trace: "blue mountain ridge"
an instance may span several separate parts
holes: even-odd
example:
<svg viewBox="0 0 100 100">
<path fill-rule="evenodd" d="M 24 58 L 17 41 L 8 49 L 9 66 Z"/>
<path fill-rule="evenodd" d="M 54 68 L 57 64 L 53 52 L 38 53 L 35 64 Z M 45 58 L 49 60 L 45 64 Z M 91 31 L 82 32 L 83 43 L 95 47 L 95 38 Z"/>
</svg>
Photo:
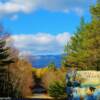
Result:
<svg viewBox="0 0 100 100">
<path fill-rule="evenodd" d="M 37 68 L 41 68 L 49 66 L 47 65 L 51 63 L 55 63 L 55 64 L 58 69 L 61 65 L 62 59 L 63 59 L 63 55 L 35 55 L 37 56 L 33 56 L 29 57 L 29 61 L 31 62 L 33 67 Z"/>
</svg>

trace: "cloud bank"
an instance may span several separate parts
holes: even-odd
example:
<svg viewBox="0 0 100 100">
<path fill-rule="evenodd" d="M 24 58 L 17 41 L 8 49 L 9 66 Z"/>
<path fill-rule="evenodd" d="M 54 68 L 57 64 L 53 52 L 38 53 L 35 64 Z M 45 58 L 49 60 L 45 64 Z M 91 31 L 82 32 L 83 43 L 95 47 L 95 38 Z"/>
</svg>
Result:
<svg viewBox="0 0 100 100">
<path fill-rule="evenodd" d="M 23 34 L 19 35 L 14 35 L 12 36 L 14 40 L 14 43 L 15 47 L 19 49 L 21 55 L 27 54 L 30 55 L 34 55 L 49 54 L 59 54 L 63 53 L 65 44 L 70 40 L 70 34 L 66 32 L 62 33 L 60 33 L 56 35 L 52 35 L 48 33 L 38 33 L 34 35 L 31 34 L 27 35 Z"/>
<path fill-rule="evenodd" d="M 62 12 L 67 13 L 71 11 L 72 11 L 78 14 L 82 14 L 87 7 L 91 4 L 93 0 L 1 0 L 0 3 L 0 15 L 4 16 L 5 15 L 11 14 L 15 14 L 19 12 L 25 13 L 29 13 L 35 11 L 39 9 L 42 9 L 55 12 Z"/>
</svg>

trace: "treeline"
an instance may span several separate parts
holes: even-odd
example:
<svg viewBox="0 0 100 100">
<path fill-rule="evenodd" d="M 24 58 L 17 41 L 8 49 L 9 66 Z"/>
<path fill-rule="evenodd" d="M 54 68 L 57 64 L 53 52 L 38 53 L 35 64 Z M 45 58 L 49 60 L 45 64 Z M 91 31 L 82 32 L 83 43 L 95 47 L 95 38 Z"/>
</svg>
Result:
<svg viewBox="0 0 100 100">
<path fill-rule="evenodd" d="M 74 34 L 74 36 L 72 36 L 68 44 L 66 45 L 65 50 L 67 56 L 66 56 L 64 60 L 63 65 L 67 67 L 77 67 L 78 69 L 85 70 L 100 70 L 100 1 L 98 0 L 97 0 L 97 4 L 95 6 L 91 6 L 90 9 L 90 11 L 92 19 L 90 23 L 85 23 L 84 18 L 81 18 L 80 26 L 79 26 Z"/>
<path fill-rule="evenodd" d="M 13 40 L 11 38 L 10 34 L 6 32 L 5 31 L 3 27 L 1 25 L 0 28 L 0 97 L 15 97 L 17 98 L 26 97 L 27 95 L 31 95 L 32 78 L 32 68 L 31 64 L 27 61 L 23 59 L 20 59 L 18 55 L 18 51 L 13 45 Z"/>
</svg>

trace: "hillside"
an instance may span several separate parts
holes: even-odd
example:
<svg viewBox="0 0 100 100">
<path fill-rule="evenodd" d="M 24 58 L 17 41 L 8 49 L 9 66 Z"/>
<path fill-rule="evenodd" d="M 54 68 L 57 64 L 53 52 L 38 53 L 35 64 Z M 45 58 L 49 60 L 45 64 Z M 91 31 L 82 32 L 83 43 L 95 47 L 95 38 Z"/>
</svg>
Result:
<svg viewBox="0 0 100 100">
<path fill-rule="evenodd" d="M 51 62 L 55 63 L 55 64 L 58 69 L 61 65 L 61 60 L 63 56 L 61 55 L 37 55 L 35 56 L 31 56 L 29 57 L 29 61 L 32 63 L 33 67 L 40 68 L 42 68 L 48 66 L 48 64 L 53 63 Z"/>
</svg>

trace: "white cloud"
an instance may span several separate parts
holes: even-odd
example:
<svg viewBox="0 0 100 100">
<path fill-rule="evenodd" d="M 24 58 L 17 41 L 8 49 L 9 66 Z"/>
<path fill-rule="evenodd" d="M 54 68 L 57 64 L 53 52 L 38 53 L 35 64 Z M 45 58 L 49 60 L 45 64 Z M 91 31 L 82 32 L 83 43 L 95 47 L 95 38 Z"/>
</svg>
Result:
<svg viewBox="0 0 100 100">
<path fill-rule="evenodd" d="M 48 33 L 38 33 L 34 35 L 31 34 L 27 35 L 23 34 L 19 35 L 14 35 L 12 36 L 14 40 L 14 44 L 16 48 L 18 48 L 21 52 L 23 54 L 27 53 L 30 54 L 50 54 L 63 53 L 64 48 L 65 44 L 69 41 L 70 37 L 70 34 L 66 32 L 62 33 L 57 34 L 59 35 L 52 35 Z"/>
<path fill-rule="evenodd" d="M 93 0 L 89 1 L 91 0 L 86 1 L 88 0 L 6 0 L 6 2 L 0 2 L 0 14 L 5 15 L 9 14 L 13 14 L 14 12 L 14 14 L 20 12 L 27 13 L 38 10 L 39 9 L 43 9 L 51 11 L 58 11 L 67 13 L 68 12 L 73 11 L 77 13 L 81 13 L 82 14 L 87 7 L 91 4 Z"/>
<path fill-rule="evenodd" d="M 68 42 L 70 38 L 70 35 L 68 33 L 64 32 L 63 34 L 58 34 L 56 37 L 57 42 L 62 45 L 66 44 L 66 42 Z"/>
<path fill-rule="evenodd" d="M 32 5 L 32 0 L 25 0 L 27 1 L 23 0 L 8 0 L 8 2 L 0 2 L 0 15 L 1 17 L 6 15 L 18 13 L 19 12 L 28 13 L 35 9 L 36 7 L 35 6 L 37 5 L 33 4 Z"/>
</svg>

